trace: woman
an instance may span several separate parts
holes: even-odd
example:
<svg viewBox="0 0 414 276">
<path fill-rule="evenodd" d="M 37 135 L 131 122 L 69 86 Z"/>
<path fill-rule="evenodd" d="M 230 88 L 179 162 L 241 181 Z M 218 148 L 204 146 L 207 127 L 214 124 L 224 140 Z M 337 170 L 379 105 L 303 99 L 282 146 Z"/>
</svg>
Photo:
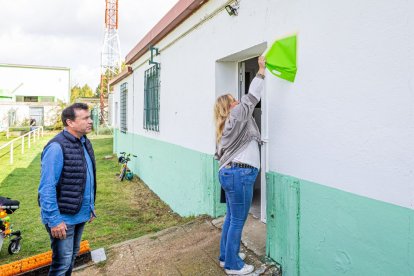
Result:
<svg viewBox="0 0 414 276">
<path fill-rule="evenodd" d="M 221 185 L 225 192 L 227 211 L 225 221 L 223 225 L 222 234 L 220 245 L 220 265 L 225 268 L 225 273 L 240 275 L 251 273 L 255 268 L 251 265 L 245 264 L 243 260 L 246 256 L 242 253 L 239 253 L 242 230 L 248 214 L 252 200 L 254 184 L 260 167 L 260 158 L 259 145 L 261 140 L 259 130 L 252 115 L 255 107 L 260 100 L 263 91 L 265 74 L 265 60 L 262 56 L 258 58 L 259 70 L 256 76 L 251 83 L 247 94 L 242 97 L 240 103 L 229 94 L 218 97 L 214 108 L 216 128 L 216 138 L 217 148 L 216 157 L 219 161 L 219 178 Z"/>
<path fill-rule="evenodd" d="M 36 129 L 36 120 L 33 118 L 31 118 L 30 121 L 30 131 L 32 131 Z"/>
</svg>

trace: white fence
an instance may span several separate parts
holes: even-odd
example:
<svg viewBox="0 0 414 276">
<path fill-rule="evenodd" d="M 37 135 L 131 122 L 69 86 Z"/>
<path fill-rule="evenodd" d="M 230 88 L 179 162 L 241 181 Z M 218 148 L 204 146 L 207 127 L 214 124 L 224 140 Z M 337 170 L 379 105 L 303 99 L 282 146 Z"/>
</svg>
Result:
<svg viewBox="0 0 414 276">
<path fill-rule="evenodd" d="M 42 125 L 34 130 L 31 131 L 14 139 L 7 143 L 1 146 L 0 145 L 0 150 L 1 150 L 8 147 L 9 148 L 10 158 L 10 164 L 13 164 L 14 160 L 14 145 L 18 143 L 20 143 L 21 147 L 21 153 L 24 154 L 25 152 L 25 142 L 27 142 L 27 148 L 30 149 L 31 147 L 31 142 L 35 142 L 35 141 L 40 139 L 41 138 L 39 137 L 44 135 Z"/>
</svg>

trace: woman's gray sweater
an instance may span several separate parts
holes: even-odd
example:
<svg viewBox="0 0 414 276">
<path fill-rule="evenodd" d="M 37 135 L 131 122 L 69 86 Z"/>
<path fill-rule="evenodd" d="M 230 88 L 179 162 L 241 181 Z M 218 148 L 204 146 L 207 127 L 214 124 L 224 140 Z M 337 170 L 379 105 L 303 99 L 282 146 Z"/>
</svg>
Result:
<svg viewBox="0 0 414 276">
<path fill-rule="evenodd" d="M 251 83 L 249 89 L 249 93 L 243 96 L 239 104 L 231 110 L 228 118 L 225 123 L 222 136 L 220 142 L 216 147 L 215 159 L 219 160 L 219 164 L 220 168 L 231 162 L 237 154 L 243 151 L 252 140 L 256 140 L 260 145 L 261 141 L 260 132 L 252 115 L 255 107 L 259 100 L 252 94 L 253 90 L 263 90 L 264 80 L 256 76 Z M 261 91 L 253 94 L 261 95 Z"/>
</svg>

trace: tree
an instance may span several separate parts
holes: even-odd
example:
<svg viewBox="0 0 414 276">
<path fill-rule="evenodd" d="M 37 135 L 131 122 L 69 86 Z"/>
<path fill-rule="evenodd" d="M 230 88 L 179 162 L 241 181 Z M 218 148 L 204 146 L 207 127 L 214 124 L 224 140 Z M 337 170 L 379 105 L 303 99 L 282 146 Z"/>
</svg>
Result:
<svg viewBox="0 0 414 276">
<path fill-rule="evenodd" d="M 61 119 L 61 114 L 64 108 L 66 108 L 67 105 L 60 100 L 58 100 L 58 105 L 55 107 L 54 112 L 54 116 L 53 123 L 54 121 L 53 130 L 62 130 L 64 126 L 63 127 L 63 123 Z"/>
<path fill-rule="evenodd" d="M 107 98 L 108 92 L 108 82 L 113 78 L 117 76 L 126 66 L 125 62 L 124 61 L 121 65 L 121 69 L 120 71 L 117 67 L 115 70 L 115 72 L 113 72 L 108 69 L 106 69 L 105 73 L 102 77 L 103 87 L 103 92 L 104 98 Z M 100 97 L 101 89 L 101 83 L 99 83 L 99 84 L 95 90 L 95 97 Z"/>
<path fill-rule="evenodd" d="M 70 101 L 72 104 L 75 100 L 76 99 L 80 97 L 81 92 L 81 88 L 77 85 L 76 84 L 73 88 L 72 86 L 71 93 Z"/>
<path fill-rule="evenodd" d="M 81 91 L 82 97 L 94 97 L 94 94 L 92 89 L 86 84 L 82 87 Z"/>
<path fill-rule="evenodd" d="M 84 98 L 84 97 L 88 98 L 93 97 L 95 96 L 93 90 L 86 84 L 82 87 L 78 86 L 80 85 L 75 85 L 71 90 L 71 96 L 70 101 L 73 102 L 78 98 Z"/>
<path fill-rule="evenodd" d="M 99 95 L 100 101 L 100 123 L 102 124 L 104 121 L 105 116 L 105 112 L 104 99 L 108 97 L 108 92 L 109 94 L 108 87 L 108 82 L 122 72 L 122 70 L 126 68 L 126 65 L 124 61 L 121 65 L 121 68 L 115 68 L 115 72 L 112 71 L 108 69 L 107 68 L 104 75 L 101 75 L 101 81 L 96 90 L 96 94 Z"/>
</svg>

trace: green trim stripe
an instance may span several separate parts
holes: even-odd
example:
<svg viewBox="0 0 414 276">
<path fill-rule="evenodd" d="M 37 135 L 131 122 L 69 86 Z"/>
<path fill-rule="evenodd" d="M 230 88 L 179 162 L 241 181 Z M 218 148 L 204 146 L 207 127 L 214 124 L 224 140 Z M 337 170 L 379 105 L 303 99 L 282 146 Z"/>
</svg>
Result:
<svg viewBox="0 0 414 276">
<path fill-rule="evenodd" d="M 130 133 L 122 133 L 117 129 L 114 136 L 114 152 L 118 153 L 123 151 L 137 155 L 129 164 L 130 169 L 142 179 L 149 187 L 152 190 L 176 212 L 183 216 L 207 214 L 214 217 L 224 214 L 225 205 L 219 203 L 220 189 L 218 178 L 218 164 L 212 155 L 207 154 L 192 150 L 176 145 Z"/>
<path fill-rule="evenodd" d="M 414 210 L 364 197 L 275 172 L 267 173 L 267 254 L 282 265 L 283 275 L 382 275 L 414 275 Z"/>
<path fill-rule="evenodd" d="M 267 186 L 267 255 L 281 264 L 283 275 L 380 275 L 414 275 L 414 210 L 363 197 L 297 178 L 272 172 L 266 174 Z M 130 133 L 123 134 L 116 130 L 114 136 L 114 152 L 126 151 L 139 156 L 130 163 L 130 168 L 177 213 L 184 216 L 206 214 L 216 217 L 224 214 L 225 205 L 219 203 L 220 187 L 217 177 L 218 165 L 213 156 L 168 143 Z"/>
</svg>

